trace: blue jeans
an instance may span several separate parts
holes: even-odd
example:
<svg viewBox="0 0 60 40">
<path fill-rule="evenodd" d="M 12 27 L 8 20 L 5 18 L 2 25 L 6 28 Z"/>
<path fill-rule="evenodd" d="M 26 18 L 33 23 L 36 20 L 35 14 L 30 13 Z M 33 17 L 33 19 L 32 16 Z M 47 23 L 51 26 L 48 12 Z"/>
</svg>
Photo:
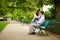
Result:
<svg viewBox="0 0 60 40">
<path fill-rule="evenodd" d="M 34 21 L 33 20 L 30 24 L 30 32 L 35 32 L 35 28 L 33 27 L 37 27 L 42 26 Z"/>
</svg>

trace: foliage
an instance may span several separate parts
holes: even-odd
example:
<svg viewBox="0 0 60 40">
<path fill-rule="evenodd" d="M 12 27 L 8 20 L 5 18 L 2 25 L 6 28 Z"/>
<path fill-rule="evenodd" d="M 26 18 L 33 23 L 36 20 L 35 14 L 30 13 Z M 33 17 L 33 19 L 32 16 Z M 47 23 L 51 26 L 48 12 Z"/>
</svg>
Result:
<svg viewBox="0 0 60 40">
<path fill-rule="evenodd" d="M 22 10 L 22 12 L 34 11 L 35 10 L 38 8 L 40 9 L 40 7 L 41 9 L 44 4 L 42 3 L 47 3 L 45 1 L 47 0 L 1 0 L 0 2 L 0 6 L 1 14 L 0 15 L 3 15 L 4 14 L 5 16 L 6 12 L 11 12 L 12 16 L 14 14 L 12 13 L 15 9 L 19 8 L 18 9 Z M 48 3 L 47 4 L 53 3 L 51 1 L 53 0 L 48 0 Z"/>
<path fill-rule="evenodd" d="M 49 20 L 51 17 L 51 15 L 49 11 L 47 11 L 43 14 L 45 14 L 45 18 Z"/>
<path fill-rule="evenodd" d="M 35 10 L 34 12 L 22 13 L 21 12 L 19 17 L 18 15 L 18 19 L 21 19 L 19 20 L 25 22 L 26 19 L 28 21 L 25 23 L 30 23 L 30 22 L 34 16 Z"/>
<path fill-rule="evenodd" d="M 20 19 L 21 20 L 25 18 L 28 19 L 32 19 L 33 17 L 33 13 L 30 13 L 36 10 L 37 9 L 42 9 L 44 4 L 45 6 L 47 4 L 48 5 L 52 4 L 53 0 L 1 0 L 0 3 L 0 15 L 3 16 L 7 15 L 10 16 L 8 14 L 12 15 L 10 17 L 10 18 L 15 20 L 16 19 Z M 48 15 L 50 16 L 48 17 L 52 16 L 49 14 L 45 14 Z"/>
<path fill-rule="evenodd" d="M 54 0 L 44 0 L 43 4 L 48 5 L 54 5 Z"/>
<path fill-rule="evenodd" d="M 60 35 L 60 30 L 59 32 L 60 28 L 60 22 L 56 22 L 55 26 L 53 31 L 56 33 Z"/>
<path fill-rule="evenodd" d="M 54 12 L 55 14 L 55 8 L 53 7 L 49 8 L 48 7 L 48 11 L 45 11 L 45 13 L 46 19 L 51 20 L 49 19 L 54 19 L 55 17 Z"/>
</svg>

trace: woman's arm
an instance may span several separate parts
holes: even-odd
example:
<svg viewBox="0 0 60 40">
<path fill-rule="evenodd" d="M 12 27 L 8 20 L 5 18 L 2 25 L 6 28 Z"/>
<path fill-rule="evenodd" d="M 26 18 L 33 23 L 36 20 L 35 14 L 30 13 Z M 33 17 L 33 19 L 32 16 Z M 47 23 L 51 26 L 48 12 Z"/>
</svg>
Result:
<svg viewBox="0 0 60 40">
<path fill-rule="evenodd" d="M 36 16 L 34 13 L 34 18 L 32 20 L 33 22 Z"/>
</svg>

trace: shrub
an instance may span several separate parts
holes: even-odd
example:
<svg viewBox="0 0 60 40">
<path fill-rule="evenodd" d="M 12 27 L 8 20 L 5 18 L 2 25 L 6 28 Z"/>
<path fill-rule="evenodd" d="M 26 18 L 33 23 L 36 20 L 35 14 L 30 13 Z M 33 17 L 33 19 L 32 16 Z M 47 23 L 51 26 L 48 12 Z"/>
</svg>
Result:
<svg viewBox="0 0 60 40">
<path fill-rule="evenodd" d="M 47 10 L 44 14 L 46 19 L 48 20 L 52 19 L 52 14 L 48 11 Z"/>
<path fill-rule="evenodd" d="M 56 22 L 54 29 L 54 32 L 60 35 L 60 22 Z"/>
</svg>

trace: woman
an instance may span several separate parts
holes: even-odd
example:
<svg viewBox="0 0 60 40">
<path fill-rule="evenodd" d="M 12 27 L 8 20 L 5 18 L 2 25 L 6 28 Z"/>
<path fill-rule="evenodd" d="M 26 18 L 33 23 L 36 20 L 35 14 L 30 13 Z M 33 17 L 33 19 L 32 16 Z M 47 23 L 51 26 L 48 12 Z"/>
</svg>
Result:
<svg viewBox="0 0 60 40">
<path fill-rule="evenodd" d="M 31 24 L 30 22 L 29 33 L 27 34 L 30 34 L 34 35 L 35 33 L 34 25 L 36 27 L 42 26 L 40 25 L 44 24 L 42 23 L 45 22 L 45 17 L 43 11 L 37 10 L 36 14 L 34 14 L 34 19 L 33 17 Z"/>
</svg>

